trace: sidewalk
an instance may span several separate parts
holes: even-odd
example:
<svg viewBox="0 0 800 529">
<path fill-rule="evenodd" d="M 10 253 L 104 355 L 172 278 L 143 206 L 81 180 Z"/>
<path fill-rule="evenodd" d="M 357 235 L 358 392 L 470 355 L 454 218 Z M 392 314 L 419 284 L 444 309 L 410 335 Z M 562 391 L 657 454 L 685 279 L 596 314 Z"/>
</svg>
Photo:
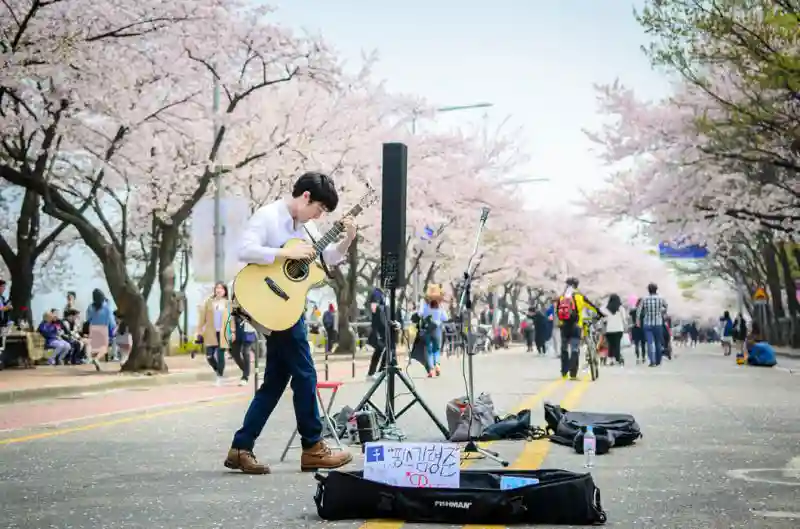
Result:
<svg viewBox="0 0 800 529">
<path fill-rule="evenodd" d="M 786 347 L 778 346 L 774 347 L 775 353 L 779 356 L 794 358 L 800 358 L 800 350 Z"/>
<path fill-rule="evenodd" d="M 0 371 L 0 404 L 46 398 L 62 397 L 77 394 L 127 388 L 155 386 L 213 380 L 214 375 L 202 354 L 193 359 L 188 355 L 166 357 L 169 370 L 168 374 L 134 373 L 121 373 L 117 362 L 101 363 L 102 372 L 97 372 L 93 365 L 61 366 L 38 366 L 34 369 L 7 369 Z M 328 380 L 348 381 L 353 379 L 353 355 L 332 355 L 328 356 Z M 355 376 L 364 378 L 372 351 L 366 348 L 355 355 Z M 325 368 L 324 353 L 314 353 L 319 380 L 325 380 Z M 226 378 L 237 378 L 242 374 L 234 362 L 228 358 L 226 362 Z M 401 349 L 398 353 L 398 358 L 405 358 L 405 353 Z M 263 372 L 264 362 L 262 358 L 258 371 Z"/>
</svg>

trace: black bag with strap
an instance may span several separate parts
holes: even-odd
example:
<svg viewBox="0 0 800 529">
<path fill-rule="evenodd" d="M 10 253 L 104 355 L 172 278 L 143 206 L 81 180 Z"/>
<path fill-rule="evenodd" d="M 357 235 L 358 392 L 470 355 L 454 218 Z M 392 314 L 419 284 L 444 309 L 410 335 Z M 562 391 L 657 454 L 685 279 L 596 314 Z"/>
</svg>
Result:
<svg viewBox="0 0 800 529">
<path fill-rule="evenodd" d="M 582 436 L 587 425 L 592 425 L 597 435 L 602 435 L 604 439 L 598 438 L 598 453 L 600 455 L 601 443 L 607 444 L 608 448 L 625 446 L 630 445 L 643 436 L 639 425 L 631 414 L 611 413 L 597 413 L 591 412 L 569 411 L 557 405 L 544 403 L 544 415 L 550 440 L 555 443 L 570 446 L 575 446 L 576 440 L 579 436 L 582 452 Z"/>
<path fill-rule="evenodd" d="M 514 524 L 591 525 L 606 523 L 606 513 L 602 510 L 600 492 L 589 473 L 581 474 L 555 469 L 534 470 L 463 470 L 460 475 L 460 488 L 404 488 L 366 480 L 361 471 L 344 472 L 332 471 L 325 475 L 317 474 L 318 488 L 314 498 L 319 516 L 324 520 L 391 519 L 420 523 L 505 525 Z M 501 491 L 500 482 L 503 475 L 538 479 L 540 483 Z"/>
</svg>

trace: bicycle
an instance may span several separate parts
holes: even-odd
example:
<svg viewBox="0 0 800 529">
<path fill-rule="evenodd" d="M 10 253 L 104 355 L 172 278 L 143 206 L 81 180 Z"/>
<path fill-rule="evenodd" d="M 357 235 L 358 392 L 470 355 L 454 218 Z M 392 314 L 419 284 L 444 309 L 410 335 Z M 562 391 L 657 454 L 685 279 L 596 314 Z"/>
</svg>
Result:
<svg viewBox="0 0 800 529">
<path fill-rule="evenodd" d="M 599 356 L 597 348 L 598 342 L 597 335 L 599 334 L 598 325 L 599 319 L 596 319 L 589 322 L 585 325 L 585 333 L 583 339 L 583 345 L 587 348 L 586 355 L 586 363 L 589 368 L 592 381 L 596 381 L 599 376 Z"/>
</svg>

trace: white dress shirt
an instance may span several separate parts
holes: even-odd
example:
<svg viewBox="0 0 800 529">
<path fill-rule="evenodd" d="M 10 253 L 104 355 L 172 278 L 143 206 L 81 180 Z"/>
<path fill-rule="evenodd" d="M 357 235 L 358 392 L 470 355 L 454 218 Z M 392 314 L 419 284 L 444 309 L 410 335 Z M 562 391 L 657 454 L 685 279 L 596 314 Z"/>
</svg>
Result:
<svg viewBox="0 0 800 529">
<path fill-rule="evenodd" d="M 238 257 L 240 262 L 252 264 L 273 264 L 279 250 L 288 240 L 298 238 L 311 242 L 302 224 L 296 224 L 290 213 L 287 203 L 283 198 L 257 210 L 249 220 L 245 228 L 239 244 Z M 337 243 L 331 243 L 323 250 L 322 255 L 327 264 L 332 266 L 344 260 L 344 256 L 337 248 Z M 310 221 L 305 225 L 314 233 L 313 225 Z M 319 240 L 315 232 L 314 239 Z"/>
</svg>

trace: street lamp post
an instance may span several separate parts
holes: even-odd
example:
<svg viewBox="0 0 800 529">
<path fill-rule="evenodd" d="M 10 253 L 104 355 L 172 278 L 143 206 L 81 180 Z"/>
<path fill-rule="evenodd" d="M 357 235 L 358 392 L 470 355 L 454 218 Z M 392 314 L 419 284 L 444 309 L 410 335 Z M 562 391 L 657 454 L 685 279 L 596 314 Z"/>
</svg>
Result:
<svg viewBox="0 0 800 529">
<path fill-rule="evenodd" d="M 446 106 L 435 108 L 434 113 L 439 113 L 459 111 L 493 107 L 493 103 L 485 102 L 480 102 L 474 104 Z M 421 281 L 420 272 L 420 262 L 417 262 L 413 276 L 413 289 L 414 303 L 418 303 L 420 294 Z M 415 112 L 412 114 L 411 129 L 412 135 L 416 135 L 417 131 L 416 125 L 419 114 Z"/>
<path fill-rule="evenodd" d="M 225 280 L 225 274 L 224 265 L 225 261 L 224 236 L 224 228 L 222 221 L 221 201 L 222 197 L 222 184 L 220 174 L 220 169 L 214 160 L 212 166 L 214 173 L 214 182 L 215 186 L 214 201 L 214 271 L 215 281 L 220 282 Z M 220 129 L 219 125 L 220 89 L 219 81 L 214 74 L 213 99 L 212 107 L 213 117 L 213 135 L 212 145 L 216 141 Z"/>
</svg>

